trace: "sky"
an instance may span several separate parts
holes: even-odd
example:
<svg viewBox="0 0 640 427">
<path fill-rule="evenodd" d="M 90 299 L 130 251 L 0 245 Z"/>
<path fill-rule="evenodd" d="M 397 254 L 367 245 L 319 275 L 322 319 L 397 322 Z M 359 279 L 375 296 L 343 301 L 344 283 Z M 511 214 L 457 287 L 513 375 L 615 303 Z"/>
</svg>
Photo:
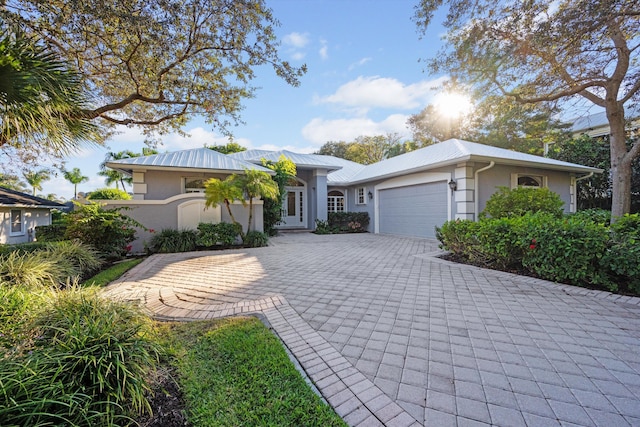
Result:
<svg viewBox="0 0 640 427">
<path fill-rule="evenodd" d="M 304 153 L 315 152 L 327 141 L 352 141 L 358 136 L 397 133 L 409 140 L 410 134 L 406 123 L 408 118 L 434 102 L 438 87 L 447 76 L 429 74 L 422 59 L 434 57 L 442 45 L 442 18 L 437 16 L 426 34 L 421 39 L 412 18 L 417 0 L 265 0 L 282 25 L 275 30 L 281 42 L 280 57 L 296 66 L 307 64 L 308 70 L 299 87 L 288 86 L 269 66 L 259 67 L 253 85 L 259 87 L 254 98 L 245 100 L 241 117 L 245 123 L 231 129 L 235 142 L 250 149 L 284 149 Z M 96 175 L 107 153 L 128 150 L 142 152 L 144 138 L 137 129 L 122 127 L 120 133 L 108 140 L 105 147 L 88 148 L 66 159 L 66 169 L 78 167 L 90 180 L 78 186 L 78 192 L 86 192 L 105 187 L 104 177 Z M 228 139 L 203 121 L 195 117 L 184 129 L 191 137 L 171 134 L 164 136 L 158 150 L 162 152 L 226 144 Z M 65 199 L 73 198 L 73 186 L 59 174 L 43 184 L 42 195 L 53 193 Z"/>
</svg>

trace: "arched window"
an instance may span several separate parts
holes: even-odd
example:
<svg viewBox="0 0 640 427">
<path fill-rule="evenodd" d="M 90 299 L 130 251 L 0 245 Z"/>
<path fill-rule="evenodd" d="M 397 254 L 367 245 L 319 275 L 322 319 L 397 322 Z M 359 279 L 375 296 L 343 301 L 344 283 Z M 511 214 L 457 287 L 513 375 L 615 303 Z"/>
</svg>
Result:
<svg viewBox="0 0 640 427">
<path fill-rule="evenodd" d="M 328 212 L 345 212 L 345 200 L 344 193 L 337 190 L 333 190 L 328 192 Z"/>
<path fill-rule="evenodd" d="M 539 175 L 519 174 L 512 174 L 512 188 L 524 187 L 527 188 L 540 188 L 547 187 L 547 181 L 546 176 Z"/>
</svg>

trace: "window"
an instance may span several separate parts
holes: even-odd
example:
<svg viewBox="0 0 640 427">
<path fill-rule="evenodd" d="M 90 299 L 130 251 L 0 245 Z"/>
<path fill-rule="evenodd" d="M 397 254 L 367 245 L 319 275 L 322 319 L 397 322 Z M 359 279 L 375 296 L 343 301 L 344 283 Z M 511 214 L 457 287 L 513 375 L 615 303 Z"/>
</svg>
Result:
<svg viewBox="0 0 640 427">
<path fill-rule="evenodd" d="M 23 212 L 20 210 L 13 210 L 13 208 L 10 212 L 10 218 L 11 224 L 10 235 L 24 235 Z"/>
<path fill-rule="evenodd" d="M 184 193 L 201 193 L 205 191 L 205 186 L 206 180 L 202 178 L 192 178 L 186 177 L 188 178 L 184 178 Z"/>
<path fill-rule="evenodd" d="M 333 190 L 328 193 L 328 212 L 345 212 L 345 199 L 344 195 L 341 191 Z"/>
<path fill-rule="evenodd" d="M 364 187 L 360 187 L 356 189 L 356 204 L 357 204 L 361 205 L 366 204 L 366 188 Z"/>
<path fill-rule="evenodd" d="M 512 174 L 512 188 L 522 187 L 529 188 L 542 188 L 547 186 L 547 177 L 540 175 L 518 174 Z"/>
</svg>

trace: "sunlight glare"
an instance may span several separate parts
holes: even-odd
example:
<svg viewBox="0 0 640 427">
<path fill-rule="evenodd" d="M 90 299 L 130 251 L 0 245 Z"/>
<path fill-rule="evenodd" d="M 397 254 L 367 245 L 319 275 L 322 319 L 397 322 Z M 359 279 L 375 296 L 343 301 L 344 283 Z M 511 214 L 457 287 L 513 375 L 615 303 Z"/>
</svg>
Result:
<svg viewBox="0 0 640 427">
<path fill-rule="evenodd" d="M 460 93 L 446 92 L 438 95 L 434 103 L 437 110 L 443 116 L 450 118 L 457 118 L 465 115 L 471 112 L 473 105 L 469 97 Z"/>
</svg>

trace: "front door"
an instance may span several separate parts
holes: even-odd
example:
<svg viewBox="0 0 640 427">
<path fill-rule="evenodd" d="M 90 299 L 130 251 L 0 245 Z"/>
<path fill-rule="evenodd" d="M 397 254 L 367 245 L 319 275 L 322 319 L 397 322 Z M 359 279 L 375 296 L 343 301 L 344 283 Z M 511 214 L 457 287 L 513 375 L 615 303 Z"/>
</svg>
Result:
<svg viewBox="0 0 640 427">
<path fill-rule="evenodd" d="M 283 201 L 282 210 L 282 222 L 278 228 L 301 227 L 306 227 L 304 187 L 286 187 L 287 192 Z"/>
</svg>

